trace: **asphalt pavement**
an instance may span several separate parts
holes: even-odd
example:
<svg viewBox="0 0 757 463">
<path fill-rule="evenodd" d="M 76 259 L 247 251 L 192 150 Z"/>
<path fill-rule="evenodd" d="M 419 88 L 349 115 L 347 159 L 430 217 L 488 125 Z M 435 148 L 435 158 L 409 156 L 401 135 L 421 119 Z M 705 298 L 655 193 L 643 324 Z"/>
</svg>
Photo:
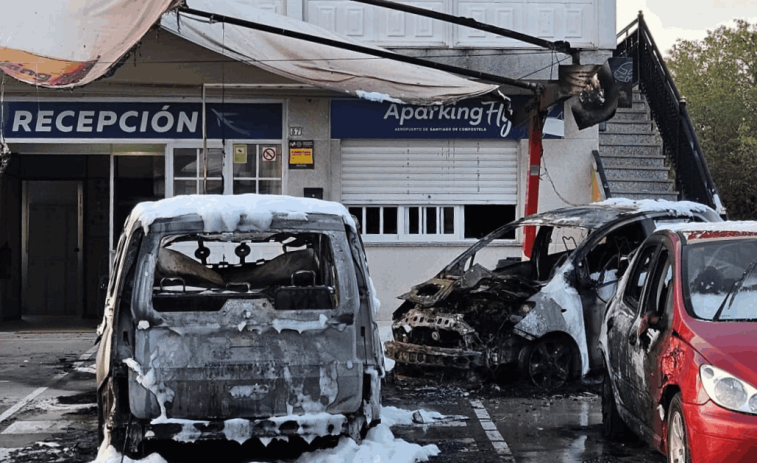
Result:
<svg viewBox="0 0 757 463">
<path fill-rule="evenodd" d="M 450 418 L 440 421 L 429 421 L 420 416 L 412 423 L 391 427 L 395 436 L 412 443 L 437 445 L 442 453 L 429 461 L 459 463 L 524 463 L 549 462 L 580 463 L 663 463 L 665 458 L 637 441 L 619 443 L 607 441 L 601 433 L 601 406 L 597 385 L 572 384 L 548 395 L 517 382 L 501 386 L 490 383 L 477 385 L 453 383 L 442 379 L 424 380 L 399 378 L 386 382 L 383 393 L 383 405 L 409 410 L 437 411 Z M 97 423 L 94 372 L 94 322 L 73 320 L 65 324 L 27 321 L 13 324 L 0 323 L 0 462 L 48 462 L 87 463 L 93 460 L 97 451 Z M 183 444 L 156 448 L 171 463 L 186 463 L 203 454 L 209 455 L 210 461 L 222 451 L 228 463 L 256 461 L 286 462 L 295 460 L 300 452 L 312 447 L 263 447 L 258 443 L 239 445 Z"/>
</svg>

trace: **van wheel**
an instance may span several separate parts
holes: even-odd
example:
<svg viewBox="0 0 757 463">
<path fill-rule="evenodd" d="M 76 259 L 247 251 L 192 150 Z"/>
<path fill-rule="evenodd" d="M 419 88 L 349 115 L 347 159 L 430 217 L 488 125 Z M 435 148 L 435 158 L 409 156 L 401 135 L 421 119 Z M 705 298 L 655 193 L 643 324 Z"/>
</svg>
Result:
<svg viewBox="0 0 757 463">
<path fill-rule="evenodd" d="M 538 387 L 545 390 L 551 390 L 561 387 L 569 378 L 575 360 L 572 347 L 567 341 L 559 337 L 541 338 L 541 339 L 524 347 L 520 354 L 519 363 L 521 374 L 528 378 Z"/>
<path fill-rule="evenodd" d="M 682 410 L 682 400 L 680 392 L 673 397 L 668 409 L 667 422 L 667 437 L 668 463 L 691 463 L 691 456 L 687 438 L 687 430 L 684 416 Z"/>
<path fill-rule="evenodd" d="M 101 445 L 107 438 L 108 444 L 113 446 L 119 452 L 123 452 L 123 448 L 125 431 L 116 425 L 118 419 L 113 415 L 118 408 L 117 399 L 113 391 L 112 379 L 109 379 L 97 395 L 98 407 L 98 437 Z"/>
<path fill-rule="evenodd" d="M 366 419 L 361 408 L 360 411 L 348 419 L 348 431 L 349 437 L 353 439 L 357 445 L 361 445 L 362 441 L 366 436 L 368 431 L 368 427 L 366 423 Z"/>
<path fill-rule="evenodd" d="M 627 435 L 629 429 L 623 421 L 618 411 L 617 406 L 613 392 L 609 372 L 605 370 L 604 378 L 602 388 L 602 406 L 603 434 L 607 437 L 613 440 L 623 440 Z"/>
</svg>

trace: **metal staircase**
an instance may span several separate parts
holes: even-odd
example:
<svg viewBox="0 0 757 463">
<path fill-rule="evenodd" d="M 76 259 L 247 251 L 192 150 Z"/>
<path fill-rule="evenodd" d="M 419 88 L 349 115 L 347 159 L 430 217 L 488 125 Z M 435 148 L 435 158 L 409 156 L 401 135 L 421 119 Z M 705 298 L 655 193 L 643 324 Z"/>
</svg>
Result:
<svg viewBox="0 0 757 463">
<path fill-rule="evenodd" d="M 600 137 L 600 154 L 594 155 L 606 197 L 656 198 L 660 197 L 693 201 L 708 205 L 724 216 L 725 213 L 685 104 L 640 12 L 637 19 L 618 34 L 618 45 L 614 56 L 632 57 L 634 61 L 634 82 L 640 91 L 634 91 L 633 109 L 618 109 L 614 118 L 606 123 L 606 130 Z M 665 159 L 659 159 L 660 152 Z"/>
<path fill-rule="evenodd" d="M 663 142 L 651 117 L 649 107 L 643 95 L 635 87 L 633 97 L 633 108 L 619 108 L 614 117 L 600 126 L 599 141 L 599 154 L 604 171 L 609 197 L 623 197 L 633 199 L 655 199 L 678 200 L 678 194 L 672 172 L 663 151 Z"/>
</svg>

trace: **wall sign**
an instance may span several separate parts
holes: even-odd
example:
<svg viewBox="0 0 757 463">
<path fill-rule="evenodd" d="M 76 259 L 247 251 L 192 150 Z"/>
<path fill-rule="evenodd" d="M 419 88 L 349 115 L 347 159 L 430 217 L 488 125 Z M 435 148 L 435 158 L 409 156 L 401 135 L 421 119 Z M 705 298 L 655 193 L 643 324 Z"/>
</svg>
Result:
<svg viewBox="0 0 757 463">
<path fill-rule="evenodd" d="M 6 139 L 202 139 L 202 103 L 164 103 L 50 102 L 9 102 L 4 109 L 5 118 L 2 122 Z M 282 115 L 282 105 L 277 103 L 253 104 L 231 104 L 210 103 L 206 105 L 207 137 L 213 139 L 281 139 L 283 130 Z"/>
<path fill-rule="evenodd" d="M 248 153 L 246 144 L 233 144 L 233 164 L 247 164 L 247 155 Z"/>
<path fill-rule="evenodd" d="M 276 160 L 277 156 L 277 148 L 273 146 L 265 146 L 261 148 L 261 155 L 262 161 L 267 162 L 272 162 Z"/>
<path fill-rule="evenodd" d="M 314 169 L 314 142 L 311 140 L 298 140 L 289 142 L 289 169 Z"/>
<path fill-rule="evenodd" d="M 331 137 L 337 139 L 362 138 L 423 138 L 488 139 L 519 139 L 528 138 L 528 120 L 515 125 L 511 122 L 512 112 L 503 100 L 465 100 L 452 105 L 438 106 L 420 106 L 352 99 L 350 100 L 333 100 L 331 104 L 332 123 L 331 128 Z M 545 127 L 562 126 L 564 116 L 563 107 L 561 103 L 550 111 Z M 510 97 L 513 108 L 522 108 L 531 98 L 526 96 Z M 562 138 L 561 130 L 549 133 L 545 131 L 545 138 Z"/>
</svg>

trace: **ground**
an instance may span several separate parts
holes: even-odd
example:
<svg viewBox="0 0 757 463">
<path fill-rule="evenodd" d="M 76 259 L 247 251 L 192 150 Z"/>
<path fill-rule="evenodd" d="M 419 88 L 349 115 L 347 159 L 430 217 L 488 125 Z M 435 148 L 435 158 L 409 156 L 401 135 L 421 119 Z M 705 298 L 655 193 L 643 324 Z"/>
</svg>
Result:
<svg viewBox="0 0 757 463">
<path fill-rule="evenodd" d="M 435 445 L 441 452 L 429 458 L 430 462 L 471 463 L 512 462 L 663 463 L 665 458 L 638 441 L 619 443 L 609 442 L 602 436 L 599 382 L 591 377 L 584 382 L 576 381 L 547 394 L 521 381 L 513 380 L 501 385 L 490 382 L 475 384 L 438 377 L 433 379 L 393 379 L 385 383 L 383 391 L 384 421 L 390 424 L 399 411 L 406 410 L 405 416 L 414 418 L 392 426 L 391 431 L 396 439 L 376 445 L 395 445 L 403 441 L 424 446 Z M 98 447 L 92 349 L 94 337 L 90 335 L 70 336 L 0 333 L 0 441 L 0 462 L 46 462 L 89 463 L 95 459 Z M 215 462 L 221 453 L 227 463 L 316 461 L 317 453 L 307 453 L 336 443 L 316 440 L 310 446 L 303 442 L 286 444 L 274 442 L 266 448 L 257 439 L 243 444 L 172 444 L 148 447 L 148 451 L 157 451 L 170 463 Z M 438 421 L 428 415 L 435 411 L 447 418 Z M 22 407 L 17 405 L 36 393 Z M 412 461 L 412 455 L 403 459 L 390 461 Z M 8 416 L 15 406 L 18 410 Z"/>
</svg>

